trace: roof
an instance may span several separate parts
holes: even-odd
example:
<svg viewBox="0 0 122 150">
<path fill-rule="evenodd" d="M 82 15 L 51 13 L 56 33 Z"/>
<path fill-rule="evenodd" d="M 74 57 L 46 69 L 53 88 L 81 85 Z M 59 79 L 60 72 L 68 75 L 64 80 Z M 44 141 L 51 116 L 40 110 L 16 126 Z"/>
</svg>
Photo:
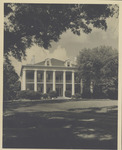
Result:
<svg viewBox="0 0 122 150">
<path fill-rule="evenodd" d="M 49 59 L 51 60 L 51 65 L 54 66 L 64 67 L 65 65 L 65 61 L 60 60 L 53 58 Z M 35 65 L 45 66 L 45 59 L 44 61 L 34 64 Z M 72 67 L 75 67 L 77 65 L 72 64 Z"/>
<path fill-rule="evenodd" d="M 66 61 L 68 61 L 68 60 L 64 61 L 53 58 L 49 58 L 45 59 L 45 60 L 35 64 L 32 64 L 22 65 L 20 75 L 21 77 L 23 67 L 30 67 L 28 68 L 33 67 L 37 67 L 35 68 L 42 67 L 49 68 L 49 67 L 53 68 L 51 67 L 56 68 L 60 67 L 59 68 L 61 67 L 62 68 L 67 68 L 68 70 L 73 68 L 73 69 L 77 68 L 75 64 L 71 63 L 73 65 L 70 67 L 68 67 L 65 65 Z M 45 62 L 46 60 L 50 60 L 51 62 L 51 66 L 45 66 Z"/>
</svg>

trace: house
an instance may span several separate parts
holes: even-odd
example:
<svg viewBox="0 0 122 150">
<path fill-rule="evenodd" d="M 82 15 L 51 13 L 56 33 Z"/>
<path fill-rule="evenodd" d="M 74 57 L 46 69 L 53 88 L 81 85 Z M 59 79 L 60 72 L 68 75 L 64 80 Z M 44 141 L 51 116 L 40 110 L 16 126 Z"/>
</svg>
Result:
<svg viewBox="0 0 122 150">
<path fill-rule="evenodd" d="M 63 61 L 53 58 L 48 58 L 43 61 L 35 64 L 23 65 L 21 69 L 21 90 L 31 90 L 38 91 L 42 93 L 48 93 L 51 91 L 57 91 L 58 96 L 62 96 L 65 97 L 65 91 L 67 90 L 71 91 L 71 95 L 75 95 L 75 93 L 82 93 L 82 82 L 80 82 L 77 76 L 77 66 L 72 63 L 71 63 L 70 59 Z"/>
</svg>

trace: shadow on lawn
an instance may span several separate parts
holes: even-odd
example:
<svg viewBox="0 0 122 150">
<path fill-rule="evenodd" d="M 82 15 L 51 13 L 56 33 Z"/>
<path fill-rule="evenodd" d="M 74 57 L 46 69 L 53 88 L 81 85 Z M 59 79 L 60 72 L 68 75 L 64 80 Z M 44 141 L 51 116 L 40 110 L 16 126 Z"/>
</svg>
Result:
<svg viewBox="0 0 122 150">
<path fill-rule="evenodd" d="M 104 109 L 102 108 L 90 108 L 89 110 L 85 111 L 87 109 L 82 109 L 82 111 L 81 112 L 74 109 L 70 110 L 67 112 L 50 112 L 28 113 L 16 113 L 15 115 L 9 116 L 5 116 L 4 118 L 3 147 L 6 148 L 58 148 L 77 149 L 81 148 L 90 149 L 88 148 L 97 149 L 116 149 L 117 145 L 117 110 L 113 107 L 108 107 L 106 112 L 100 110 Z"/>
</svg>

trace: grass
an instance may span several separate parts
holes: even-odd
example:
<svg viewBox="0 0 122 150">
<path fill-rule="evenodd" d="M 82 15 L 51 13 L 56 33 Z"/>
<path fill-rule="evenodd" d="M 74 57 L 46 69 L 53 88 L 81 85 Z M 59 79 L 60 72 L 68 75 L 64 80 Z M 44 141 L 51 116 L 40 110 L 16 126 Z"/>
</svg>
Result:
<svg viewBox="0 0 122 150">
<path fill-rule="evenodd" d="M 84 100 L 80 101 L 58 100 L 57 101 L 53 100 L 54 101 L 45 101 L 25 102 L 20 101 L 16 102 L 16 101 L 9 103 L 5 103 L 4 106 L 3 127 L 4 125 L 3 134 L 3 147 L 6 148 L 49 148 L 72 149 L 117 149 L 117 101 L 105 100 L 84 101 Z"/>
</svg>

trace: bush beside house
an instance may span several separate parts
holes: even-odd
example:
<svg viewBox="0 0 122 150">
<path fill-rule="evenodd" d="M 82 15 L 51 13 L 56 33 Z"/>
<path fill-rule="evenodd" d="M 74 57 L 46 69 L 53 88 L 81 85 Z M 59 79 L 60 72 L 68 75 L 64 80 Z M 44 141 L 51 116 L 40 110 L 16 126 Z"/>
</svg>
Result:
<svg viewBox="0 0 122 150">
<path fill-rule="evenodd" d="M 82 98 L 82 94 L 78 93 L 74 94 L 76 95 L 72 95 L 72 99 L 78 99 Z"/>
<path fill-rule="evenodd" d="M 57 92 L 55 91 L 51 91 L 49 94 L 50 98 L 57 98 Z"/>
<path fill-rule="evenodd" d="M 47 93 L 43 93 L 45 94 L 42 94 L 43 99 L 47 99 L 48 98 L 48 94 Z"/>
<path fill-rule="evenodd" d="M 38 92 L 25 90 L 23 91 L 19 91 L 17 94 L 16 99 L 31 99 L 32 100 L 37 99 L 41 99 L 42 98 L 42 94 Z"/>
<path fill-rule="evenodd" d="M 71 91 L 67 90 L 65 92 L 65 96 L 67 97 L 71 97 Z"/>
</svg>

